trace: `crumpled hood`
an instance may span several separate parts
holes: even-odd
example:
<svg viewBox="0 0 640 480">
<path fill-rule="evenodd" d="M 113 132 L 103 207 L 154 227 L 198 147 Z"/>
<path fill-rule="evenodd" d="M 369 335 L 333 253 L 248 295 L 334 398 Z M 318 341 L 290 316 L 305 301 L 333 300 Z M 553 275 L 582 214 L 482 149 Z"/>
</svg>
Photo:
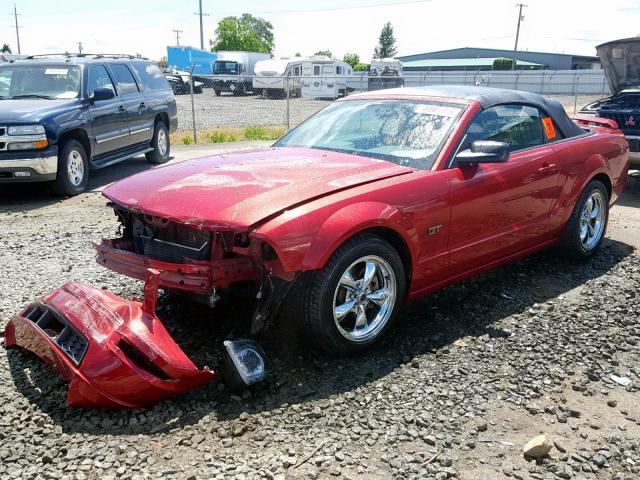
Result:
<svg viewBox="0 0 640 480">
<path fill-rule="evenodd" d="M 640 86 L 640 70 L 637 65 L 640 65 L 640 38 L 628 38 L 605 43 L 596 47 L 597 52 L 602 64 L 609 85 L 613 94 L 616 94 L 626 88 L 636 87 Z"/>
<path fill-rule="evenodd" d="M 109 200 L 130 210 L 204 228 L 228 227 L 232 229 L 252 226 L 289 208 L 330 193 L 365 183 L 411 172 L 413 169 L 399 166 L 389 162 L 352 155 L 312 149 L 284 148 L 271 148 L 202 158 L 186 161 L 147 171 L 122 180 L 108 187 L 103 193 Z"/>
</svg>

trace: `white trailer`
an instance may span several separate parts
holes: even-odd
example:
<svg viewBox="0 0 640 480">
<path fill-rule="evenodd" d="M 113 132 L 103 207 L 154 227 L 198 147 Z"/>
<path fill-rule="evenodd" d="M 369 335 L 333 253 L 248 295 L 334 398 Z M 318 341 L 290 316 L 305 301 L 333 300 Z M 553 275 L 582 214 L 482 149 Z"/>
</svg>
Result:
<svg viewBox="0 0 640 480">
<path fill-rule="evenodd" d="M 298 57 L 293 59 L 285 58 L 264 60 L 257 62 L 254 69 L 253 84 L 253 91 L 261 93 L 265 96 L 272 96 L 276 98 L 284 98 L 287 94 L 287 85 L 290 97 L 300 96 L 302 83 L 301 79 L 303 63 L 306 59 Z"/>
<path fill-rule="evenodd" d="M 223 91 L 230 92 L 235 95 L 243 95 L 249 91 L 253 91 L 252 80 L 255 65 L 258 61 L 269 59 L 270 55 L 265 53 L 237 51 L 216 51 L 217 58 L 213 66 L 213 87 L 216 95 L 220 95 Z"/>
<path fill-rule="evenodd" d="M 334 99 L 347 94 L 347 79 L 353 75 L 352 67 L 345 62 L 332 59 L 325 56 L 316 56 L 304 61 L 302 71 L 302 85 L 301 92 L 303 97 L 318 98 L 329 98 Z"/>
</svg>

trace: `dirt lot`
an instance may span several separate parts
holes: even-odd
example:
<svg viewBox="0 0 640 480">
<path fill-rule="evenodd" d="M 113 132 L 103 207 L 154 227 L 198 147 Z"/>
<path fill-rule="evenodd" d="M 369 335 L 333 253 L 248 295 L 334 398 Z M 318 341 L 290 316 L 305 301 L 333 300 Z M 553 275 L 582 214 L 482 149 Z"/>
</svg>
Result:
<svg viewBox="0 0 640 480">
<path fill-rule="evenodd" d="M 453 478 L 470 479 L 640 479 L 640 322 L 640 176 L 634 176 L 612 214 L 607 238 L 599 254 L 587 263 L 570 263 L 548 251 L 450 288 L 407 307 L 396 330 L 368 354 L 343 360 L 328 358 L 297 344 L 295 319 L 287 319 L 261 339 L 274 362 L 275 374 L 268 385 L 236 397 L 215 383 L 143 411 L 108 411 L 65 408 L 65 384 L 39 360 L 17 349 L 0 354 L 0 478 L 106 478 L 365 479 Z M 96 265 L 89 241 L 115 234 L 116 222 L 99 193 L 104 185 L 120 177 L 149 167 L 141 158 L 94 175 L 89 193 L 68 200 L 52 199 L 41 186 L 0 187 L 0 328 L 22 305 L 68 281 L 83 281 L 127 297 L 141 294 L 141 283 L 112 273 Z M 226 335 L 241 335 L 247 327 L 241 311 L 214 311 L 161 297 L 159 314 L 184 349 L 200 364 L 216 365 L 219 342 Z M 549 457 L 537 463 L 523 459 L 522 445 L 542 432 L 555 444 Z M 214 148 L 174 149 L 180 159 L 214 152 Z"/>
</svg>

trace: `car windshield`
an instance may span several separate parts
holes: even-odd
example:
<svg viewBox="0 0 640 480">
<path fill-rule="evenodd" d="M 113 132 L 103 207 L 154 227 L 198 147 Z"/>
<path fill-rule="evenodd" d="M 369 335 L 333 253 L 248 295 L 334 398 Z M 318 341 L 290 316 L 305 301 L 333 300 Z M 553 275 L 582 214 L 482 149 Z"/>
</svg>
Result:
<svg viewBox="0 0 640 480">
<path fill-rule="evenodd" d="M 79 67 L 71 65 L 10 65 L 0 67 L 0 97 L 7 99 L 71 99 L 78 98 L 80 94 L 81 76 Z"/>
<path fill-rule="evenodd" d="M 461 105 L 438 102 L 395 100 L 351 100 L 335 103 L 313 116 L 282 138 L 275 146 L 314 148 L 348 153 L 382 159 L 404 166 L 420 169 L 430 169 L 450 132 L 465 107 Z"/>
<path fill-rule="evenodd" d="M 234 61 L 215 61 L 214 64 L 214 73 L 221 74 L 238 74 L 238 63 Z"/>
</svg>

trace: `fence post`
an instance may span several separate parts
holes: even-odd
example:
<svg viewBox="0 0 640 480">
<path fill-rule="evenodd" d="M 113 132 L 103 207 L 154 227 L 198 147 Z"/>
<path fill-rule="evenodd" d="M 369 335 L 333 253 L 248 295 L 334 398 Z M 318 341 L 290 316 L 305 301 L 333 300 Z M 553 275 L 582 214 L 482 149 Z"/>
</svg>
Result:
<svg viewBox="0 0 640 480">
<path fill-rule="evenodd" d="M 286 115 L 287 131 L 291 130 L 290 129 L 290 75 L 291 71 L 287 72 L 286 81 Z"/>
<path fill-rule="evenodd" d="M 192 121 L 194 139 L 194 143 L 197 143 L 197 132 L 195 112 L 194 95 L 193 75 L 193 71 L 195 67 L 195 64 L 193 64 L 189 74 L 190 94 L 191 99 Z"/>
<path fill-rule="evenodd" d="M 579 74 L 574 76 L 572 90 L 573 90 L 574 98 L 574 107 L 573 114 L 576 114 L 577 110 L 577 101 L 578 97 L 576 89 L 576 81 L 578 81 L 581 75 Z"/>
</svg>

